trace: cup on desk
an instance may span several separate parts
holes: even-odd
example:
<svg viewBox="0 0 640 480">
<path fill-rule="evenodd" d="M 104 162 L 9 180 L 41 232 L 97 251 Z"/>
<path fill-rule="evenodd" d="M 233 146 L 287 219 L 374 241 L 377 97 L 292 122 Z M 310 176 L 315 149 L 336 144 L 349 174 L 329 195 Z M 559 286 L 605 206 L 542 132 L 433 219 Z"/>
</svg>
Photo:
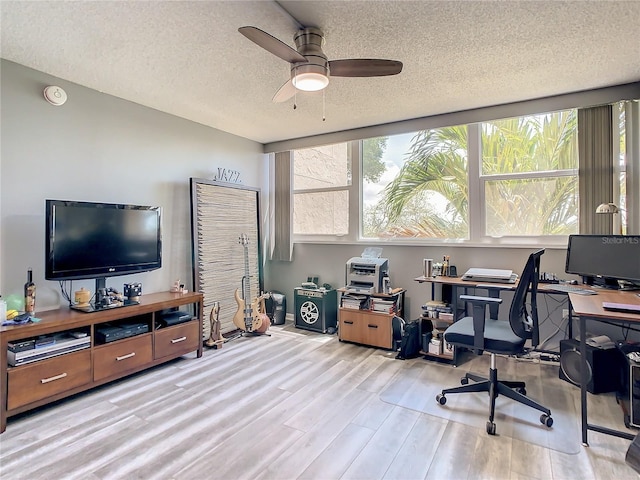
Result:
<svg viewBox="0 0 640 480">
<path fill-rule="evenodd" d="M 423 276 L 426 277 L 431 277 L 433 273 L 433 259 L 423 259 Z"/>
</svg>

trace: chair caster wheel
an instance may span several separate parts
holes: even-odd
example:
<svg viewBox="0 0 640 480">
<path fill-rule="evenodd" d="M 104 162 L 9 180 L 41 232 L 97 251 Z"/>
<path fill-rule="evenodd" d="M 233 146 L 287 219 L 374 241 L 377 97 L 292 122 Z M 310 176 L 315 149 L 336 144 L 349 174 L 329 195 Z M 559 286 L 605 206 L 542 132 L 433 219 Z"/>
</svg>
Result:
<svg viewBox="0 0 640 480">
<path fill-rule="evenodd" d="M 495 435 L 496 431 L 496 424 L 490 421 L 489 420 L 486 424 L 486 430 L 489 435 Z"/>
<path fill-rule="evenodd" d="M 465 376 L 466 377 L 462 377 L 460 382 L 461 382 L 462 385 L 467 385 L 469 383 L 469 379 Z"/>
<path fill-rule="evenodd" d="M 524 387 L 520 387 L 516 389 L 516 393 L 517 392 L 521 394 L 526 396 L 527 393 L 525 388 Z"/>
<path fill-rule="evenodd" d="M 549 427 L 550 428 L 553 424 L 553 420 L 550 416 L 546 414 L 542 414 L 540 417 L 540 422 L 547 427 Z"/>
<path fill-rule="evenodd" d="M 436 397 L 436 401 L 441 405 L 445 405 L 446 403 L 446 397 L 442 394 L 438 394 Z"/>
</svg>

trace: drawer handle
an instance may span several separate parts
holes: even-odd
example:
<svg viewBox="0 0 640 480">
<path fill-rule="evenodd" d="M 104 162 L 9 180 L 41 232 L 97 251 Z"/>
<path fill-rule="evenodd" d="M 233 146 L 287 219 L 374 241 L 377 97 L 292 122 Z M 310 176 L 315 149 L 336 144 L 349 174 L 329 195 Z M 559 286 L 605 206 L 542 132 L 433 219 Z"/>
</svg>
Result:
<svg viewBox="0 0 640 480">
<path fill-rule="evenodd" d="M 51 377 L 43 379 L 41 379 L 41 384 L 45 384 L 50 382 L 64 378 L 67 376 L 67 373 L 61 373 L 61 374 Z"/>
<path fill-rule="evenodd" d="M 116 361 L 119 361 L 127 359 L 135 356 L 137 354 L 134 352 L 132 352 L 128 354 L 122 356 L 116 357 Z"/>
<path fill-rule="evenodd" d="M 181 337 L 175 339 L 172 339 L 171 342 L 173 344 L 181 342 L 186 340 L 188 338 L 185 336 Z"/>
<path fill-rule="evenodd" d="M 378 327 L 378 325 L 376 325 L 368 324 L 369 329 L 370 328 L 374 328 L 377 329 Z"/>
<path fill-rule="evenodd" d="M 351 321 L 346 321 L 345 319 L 344 323 L 347 324 L 351 325 L 355 322 Z"/>
</svg>

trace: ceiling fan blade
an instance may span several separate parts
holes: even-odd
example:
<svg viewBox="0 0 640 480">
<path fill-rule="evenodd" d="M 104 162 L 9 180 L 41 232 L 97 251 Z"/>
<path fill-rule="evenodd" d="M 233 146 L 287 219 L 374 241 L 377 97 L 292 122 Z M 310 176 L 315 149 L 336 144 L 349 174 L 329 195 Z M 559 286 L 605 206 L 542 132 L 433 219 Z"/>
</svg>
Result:
<svg viewBox="0 0 640 480">
<path fill-rule="evenodd" d="M 280 103 L 288 100 L 294 96 L 296 92 L 296 89 L 290 78 L 288 81 L 281 86 L 274 96 L 272 100 L 275 103 Z"/>
<path fill-rule="evenodd" d="M 380 59 L 345 59 L 329 61 L 330 76 L 347 77 L 369 77 L 394 75 L 398 74 L 402 71 L 403 65 L 400 61 Z"/>
<path fill-rule="evenodd" d="M 308 62 L 306 58 L 294 49 L 275 37 L 253 26 L 245 26 L 240 28 L 237 30 L 247 38 L 266 50 L 284 60 L 290 63 Z"/>
</svg>

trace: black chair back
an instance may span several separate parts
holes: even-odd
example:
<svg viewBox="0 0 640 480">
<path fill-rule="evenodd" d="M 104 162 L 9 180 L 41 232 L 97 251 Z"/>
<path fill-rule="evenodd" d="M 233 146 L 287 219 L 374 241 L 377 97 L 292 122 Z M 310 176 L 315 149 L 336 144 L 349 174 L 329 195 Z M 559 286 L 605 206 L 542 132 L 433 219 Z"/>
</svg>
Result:
<svg viewBox="0 0 640 480">
<path fill-rule="evenodd" d="M 512 329 L 517 336 L 524 339 L 530 339 L 533 347 L 539 345 L 539 336 L 537 306 L 537 288 L 540 275 L 540 258 L 544 253 L 546 249 L 540 249 L 530 255 L 523 270 L 511 304 L 509 315 L 509 321 Z M 531 294 L 530 311 L 528 309 L 527 298 Z"/>
</svg>

